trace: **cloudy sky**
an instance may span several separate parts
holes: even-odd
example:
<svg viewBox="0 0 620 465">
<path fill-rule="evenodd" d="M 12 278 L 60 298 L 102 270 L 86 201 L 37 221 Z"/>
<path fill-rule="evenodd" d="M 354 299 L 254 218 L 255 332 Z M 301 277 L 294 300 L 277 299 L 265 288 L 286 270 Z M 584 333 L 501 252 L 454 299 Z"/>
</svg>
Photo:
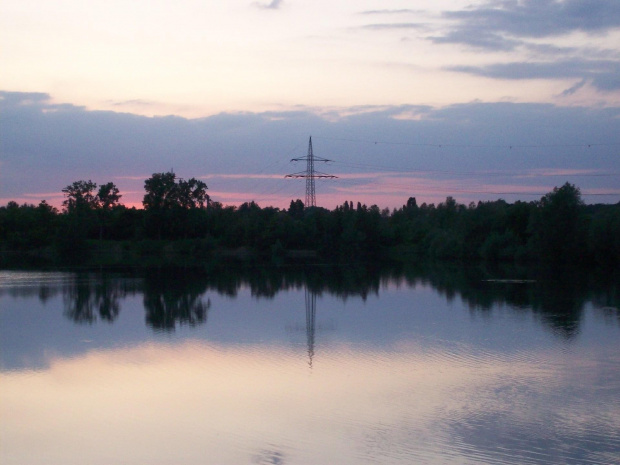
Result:
<svg viewBox="0 0 620 465">
<path fill-rule="evenodd" d="M 450 195 L 462 203 L 480 200 L 534 200 L 567 181 L 578 185 L 588 203 L 620 202 L 620 2 L 616 0 L 452 0 L 448 1 L 384 0 L 226 0 L 132 0 L 4 0 L 0 5 L 0 206 L 11 200 L 36 204 L 42 199 L 59 206 L 62 201 L 61 189 L 75 180 L 90 179 L 100 184 L 111 181 L 119 186 L 125 204 L 141 206 L 144 180 L 154 173 L 173 169 L 180 178 L 203 178 L 213 199 L 229 205 L 254 200 L 262 206 L 286 207 L 291 199 L 305 198 L 305 180 L 283 177 L 306 168 L 290 159 L 306 156 L 311 135 L 315 155 L 334 161 L 316 167 L 339 178 L 317 181 L 317 204 L 330 208 L 347 200 L 398 208 L 412 195 L 420 202 L 440 202 Z"/>
</svg>

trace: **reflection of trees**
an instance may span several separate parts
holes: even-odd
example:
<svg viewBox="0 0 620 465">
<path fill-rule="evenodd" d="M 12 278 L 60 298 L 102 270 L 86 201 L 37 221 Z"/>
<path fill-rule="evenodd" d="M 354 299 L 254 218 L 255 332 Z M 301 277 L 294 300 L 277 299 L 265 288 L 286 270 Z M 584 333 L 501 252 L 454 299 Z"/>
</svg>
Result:
<svg viewBox="0 0 620 465">
<path fill-rule="evenodd" d="M 393 274 L 393 268 L 387 267 L 382 268 L 361 266 L 351 266 L 349 267 L 322 267 L 306 272 L 306 278 L 307 286 L 315 293 L 320 294 L 325 291 L 338 297 L 344 300 L 350 297 L 360 297 L 365 301 L 370 294 L 378 295 L 382 281 L 390 278 Z"/>
<path fill-rule="evenodd" d="M 325 292 L 345 299 L 349 297 L 358 296 L 365 300 L 369 294 L 377 294 L 379 290 L 382 280 L 389 279 L 395 272 L 394 268 L 383 268 L 358 265 L 353 266 L 325 265 L 278 267 L 218 267 L 208 271 L 205 275 L 208 287 L 219 293 L 230 296 L 235 296 L 238 290 L 243 287 L 250 289 L 252 295 L 257 298 L 272 298 L 280 291 L 307 287 L 319 295 Z"/>
<path fill-rule="evenodd" d="M 177 324 L 186 324 L 193 326 L 206 322 L 208 311 L 211 305 L 210 300 L 204 301 L 201 296 L 206 292 L 208 283 L 203 276 L 189 272 L 167 271 L 157 270 L 147 274 L 144 289 L 144 305 L 146 312 L 146 321 L 148 325 L 157 330 L 173 330 Z"/>
<path fill-rule="evenodd" d="M 147 324 L 156 329 L 172 330 L 179 324 L 198 325 L 206 322 L 210 301 L 202 299 L 207 290 L 234 297 L 240 289 L 247 288 L 256 299 L 271 299 L 280 291 L 305 289 L 318 296 L 328 293 L 344 300 L 351 297 L 367 298 L 370 294 L 379 294 L 381 286 L 388 283 L 409 286 L 424 285 L 431 286 L 448 300 L 460 298 L 469 306 L 471 313 L 491 312 L 500 305 L 514 312 L 532 312 L 547 327 L 560 336 L 568 338 L 578 335 L 585 304 L 591 301 L 596 308 L 606 308 L 611 318 L 620 317 L 620 280 L 618 275 L 595 274 L 574 268 L 551 268 L 507 266 L 502 267 L 468 266 L 432 263 L 417 263 L 405 266 L 343 266 L 331 265 L 287 267 L 213 266 L 201 268 L 148 270 L 135 272 L 129 281 L 126 275 L 108 273 L 86 273 L 75 275 L 72 281 L 61 283 L 67 317 L 78 323 L 91 323 L 97 320 L 114 321 L 120 310 L 120 301 L 129 293 L 143 292 Z M 28 288 L 29 293 L 39 293 L 40 298 L 45 299 L 54 294 L 56 287 Z"/>
<path fill-rule="evenodd" d="M 508 307 L 515 312 L 532 312 L 555 333 L 563 337 L 570 338 L 578 334 L 586 301 L 603 302 L 608 308 L 617 308 L 620 301 L 620 281 L 617 276 L 594 273 L 577 267 L 520 267 L 514 265 L 490 268 L 483 266 L 450 266 L 434 264 L 424 264 L 413 267 L 408 267 L 403 274 L 409 285 L 417 282 L 429 284 L 449 300 L 458 295 L 467 303 L 472 312 L 490 312 L 499 305 Z"/>
<path fill-rule="evenodd" d="M 44 304 L 52 297 L 56 294 L 56 290 L 47 286 L 44 285 L 39 288 L 38 293 L 39 300 Z"/>
<path fill-rule="evenodd" d="M 120 300 L 126 297 L 128 293 L 135 291 L 128 280 L 111 275 L 107 273 L 95 274 L 76 274 L 74 282 L 70 283 L 63 288 L 63 294 L 65 305 L 64 314 L 70 319 L 77 323 L 92 323 L 99 319 L 112 323 L 118 316 L 120 309 Z"/>
<path fill-rule="evenodd" d="M 550 326 L 554 332 L 564 337 L 571 338 L 579 333 L 583 312 L 584 305 L 588 297 L 588 276 L 571 269 L 544 270 L 540 277 L 545 286 L 543 291 L 535 293 L 532 300 L 532 308 L 535 313 L 539 314 L 543 322 Z"/>
<path fill-rule="evenodd" d="M 345 300 L 351 297 L 367 298 L 370 294 L 379 294 L 382 284 L 429 285 L 449 300 L 459 297 L 467 304 L 472 312 L 491 312 L 498 306 L 504 306 L 515 312 L 534 312 L 542 323 L 560 336 L 569 338 L 578 334 L 585 303 L 591 300 L 609 308 L 618 308 L 620 304 L 620 280 L 618 276 L 598 275 L 575 268 L 547 268 L 510 265 L 490 268 L 486 266 L 465 266 L 457 264 L 427 262 L 410 265 L 370 266 L 356 265 L 346 266 L 330 265 L 278 267 L 226 266 L 195 270 L 158 271 L 147 280 L 146 289 L 152 289 L 156 293 L 145 297 L 148 323 L 159 328 L 173 328 L 176 323 L 200 324 L 209 307 L 199 297 L 209 289 L 234 298 L 240 288 L 249 288 L 255 298 L 272 298 L 280 291 L 305 288 L 317 296 L 327 293 Z"/>
<path fill-rule="evenodd" d="M 235 297 L 240 288 L 249 288 L 253 297 L 271 299 L 280 291 L 292 289 L 301 289 L 307 286 L 318 294 L 325 292 L 344 298 L 355 296 L 359 296 L 366 299 L 369 294 L 378 294 L 382 279 L 388 279 L 393 273 L 394 269 L 382 269 L 358 265 L 346 267 L 336 265 L 296 266 L 285 267 L 245 266 L 219 266 L 207 269 L 177 270 L 171 273 L 178 275 L 182 273 L 185 279 L 204 280 L 204 287 L 226 296 Z"/>
</svg>

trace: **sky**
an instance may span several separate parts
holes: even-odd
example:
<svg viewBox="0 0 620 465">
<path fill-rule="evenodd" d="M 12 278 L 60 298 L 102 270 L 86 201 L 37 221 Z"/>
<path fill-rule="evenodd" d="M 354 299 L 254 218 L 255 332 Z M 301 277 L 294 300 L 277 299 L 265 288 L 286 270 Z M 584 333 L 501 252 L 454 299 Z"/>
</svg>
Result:
<svg viewBox="0 0 620 465">
<path fill-rule="evenodd" d="M 337 0 L 120 1 L 114 0 L 3 0 L 0 8 L 0 206 L 11 200 L 36 204 L 43 199 L 59 207 L 63 200 L 61 189 L 79 179 L 118 185 L 126 205 L 141 207 L 145 180 L 154 173 L 172 170 L 182 179 L 197 178 L 207 183 L 211 198 L 228 206 L 255 200 L 259 205 L 286 208 L 292 199 L 305 199 L 305 180 L 284 177 L 305 170 L 304 163 L 290 161 L 307 155 L 310 135 L 315 156 L 331 160 L 315 167 L 338 178 L 316 180 L 317 204 L 331 209 L 347 200 L 396 209 L 415 196 L 419 203 L 441 203 L 448 195 L 465 204 L 480 200 L 533 201 L 567 181 L 579 187 L 586 203 L 620 202 L 620 2 L 613 0 L 496 0 L 471 1 Z"/>
</svg>

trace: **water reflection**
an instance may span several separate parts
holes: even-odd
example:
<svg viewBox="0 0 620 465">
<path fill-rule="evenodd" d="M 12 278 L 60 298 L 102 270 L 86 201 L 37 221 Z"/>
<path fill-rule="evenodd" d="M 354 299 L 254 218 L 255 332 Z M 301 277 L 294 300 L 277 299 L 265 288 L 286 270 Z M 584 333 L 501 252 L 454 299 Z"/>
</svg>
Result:
<svg viewBox="0 0 620 465">
<path fill-rule="evenodd" d="M 620 276 L 616 274 L 595 274 L 578 268 L 540 267 L 532 268 L 511 266 L 502 268 L 472 267 L 439 267 L 430 265 L 405 270 L 404 275 L 409 284 L 420 282 L 428 283 L 449 301 L 459 297 L 467 304 L 472 312 L 492 312 L 499 307 L 506 306 L 515 312 L 531 312 L 539 317 L 541 322 L 555 334 L 563 338 L 570 339 L 578 334 L 586 303 L 591 302 L 597 307 L 616 309 L 620 308 Z"/>
<path fill-rule="evenodd" d="M 316 297 L 326 293 L 343 300 L 358 297 L 365 301 L 370 295 L 378 296 L 382 286 L 408 286 L 429 285 L 450 302 L 459 297 L 475 313 L 491 313 L 499 307 L 507 307 L 516 313 L 531 312 L 557 336 L 567 339 L 574 338 L 579 332 L 585 306 L 589 302 L 597 308 L 604 308 L 607 314 L 620 318 L 620 279 L 616 276 L 596 276 L 573 269 L 488 269 L 480 267 L 455 267 L 421 265 L 414 267 L 397 268 L 335 267 L 328 266 L 309 268 L 232 268 L 176 270 L 159 269 L 118 274 L 102 273 L 76 273 L 45 280 L 37 285 L 0 286 L 0 298 L 4 293 L 16 297 L 38 296 L 41 302 L 45 302 L 62 292 L 65 304 L 65 315 L 75 323 L 114 322 L 122 308 L 122 301 L 131 295 L 142 294 L 147 325 L 155 330 L 171 331 L 179 325 L 197 326 L 206 323 L 212 300 L 204 295 L 210 292 L 235 298 L 240 289 L 249 288 L 255 299 L 272 299 L 281 291 L 307 289 L 306 308 L 312 309 L 316 302 Z M 309 328 L 314 320 L 313 311 L 307 313 Z M 313 338 L 309 332 L 308 339 L 310 346 Z"/>
<path fill-rule="evenodd" d="M 73 283 L 63 287 L 63 294 L 65 305 L 65 316 L 76 323 L 93 323 L 99 319 L 111 323 L 117 318 L 120 310 L 120 300 L 128 295 L 124 280 L 112 279 L 109 275 L 105 274 L 96 279 L 90 279 L 77 275 Z M 45 294 L 47 300 L 51 297 L 52 292 L 48 290 Z"/>
<path fill-rule="evenodd" d="M 3 403 L 12 407 L 2 417 L 5 458 L 20 457 L 23 463 L 88 463 L 92 465 L 115 463 L 167 463 L 202 464 L 271 463 L 397 464 L 414 463 L 443 464 L 558 464 L 616 463 L 620 446 L 620 406 L 617 401 L 618 378 L 601 383 L 606 367 L 588 353 L 574 354 L 569 364 L 560 351 L 529 350 L 518 355 L 459 353 L 437 345 L 426 348 L 415 342 L 403 341 L 389 350 L 346 345 L 332 352 L 309 377 L 292 349 L 273 345 L 230 346 L 193 341 L 176 344 L 144 344 L 137 347 L 95 352 L 74 358 L 57 360 L 49 369 L 38 374 L 15 372 L 3 375 Z M 66 431 L 80 431 L 79 443 Z M 32 437 L 43 439 L 33 447 Z"/>
<path fill-rule="evenodd" d="M 306 328 L 307 341 L 308 349 L 309 367 L 312 368 L 312 364 L 314 353 L 315 340 L 316 322 L 316 293 L 307 289 L 306 288 L 305 293 Z"/>
<path fill-rule="evenodd" d="M 207 290 L 208 284 L 205 280 L 191 274 L 169 273 L 163 273 L 159 271 L 152 271 L 147 274 L 144 284 L 144 306 L 146 313 L 146 324 L 156 330 L 171 331 L 179 324 L 187 324 L 191 326 L 195 326 L 206 322 L 211 303 L 210 299 L 204 300 L 203 296 Z"/>
<path fill-rule="evenodd" d="M 119 273 L 93 272 L 22 274 L 0 272 L 0 395 L 1 464 L 200 464 L 406 464 L 595 464 L 620 462 L 620 322 L 617 280 L 558 270 L 442 268 L 422 264 L 414 267 L 381 269 L 328 267 L 285 269 L 130 270 Z M 66 431 L 79 432 L 79 442 Z"/>
</svg>

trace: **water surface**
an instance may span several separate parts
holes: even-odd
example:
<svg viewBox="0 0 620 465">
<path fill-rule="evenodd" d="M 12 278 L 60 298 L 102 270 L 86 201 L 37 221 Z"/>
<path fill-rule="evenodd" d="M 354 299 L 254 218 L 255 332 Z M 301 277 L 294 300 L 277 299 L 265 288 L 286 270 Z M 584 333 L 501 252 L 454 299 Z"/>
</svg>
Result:
<svg viewBox="0 0 620 465">
<path fill-rule="evenodd" d="M 124 272 L 0 272 L 0 463 L 5 464 L 406 464 L 611 464 L 620 462 L 620 318 L 617 283 L 586 282 L 582 276 L 509 276 L 459 270 L 387 271 L 323 268 L 281 271 L 264 270 L 234 271 L 159 270 Z"/>
</svg>

